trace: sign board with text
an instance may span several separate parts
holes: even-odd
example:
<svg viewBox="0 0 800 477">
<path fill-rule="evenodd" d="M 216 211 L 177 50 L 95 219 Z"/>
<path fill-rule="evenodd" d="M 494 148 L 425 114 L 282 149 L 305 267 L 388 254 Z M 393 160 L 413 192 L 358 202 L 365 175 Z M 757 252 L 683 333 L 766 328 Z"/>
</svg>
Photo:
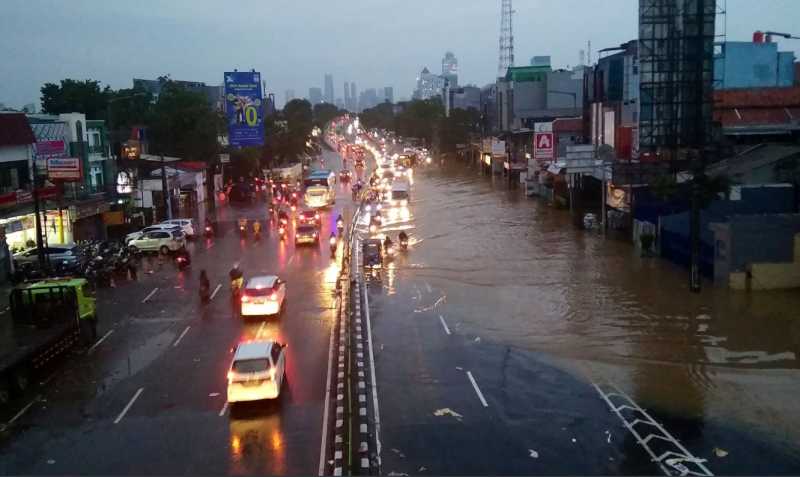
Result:
<svg viewBox="0 0 800 477">
<path fill-rule="evenodd" d="M 264 144 L 263 104 L 260 72 L 224 72 L 225 115 L 228 128 L 229 145 L 237 147 L 260 146 Z"/>
<path fill-rule="evenodd" d="M 78 181 L 82 178 L 81 169 L 81 162 L 79 158 L 62 157 L 62 158 L 51 157 L 47 159 L 47 166 L 48 178 L 52 180 L 69 181 Z"/>
<path fill-rule="evenodd" d="M 534 132 L 534 142 L 533 147 L 534 153 L 533 155 L 534 159 L 544 161 L 552 161 L 555 157 L 554 150 L 555 152 L 554 136 L 554 132 Z"/>
</svg>

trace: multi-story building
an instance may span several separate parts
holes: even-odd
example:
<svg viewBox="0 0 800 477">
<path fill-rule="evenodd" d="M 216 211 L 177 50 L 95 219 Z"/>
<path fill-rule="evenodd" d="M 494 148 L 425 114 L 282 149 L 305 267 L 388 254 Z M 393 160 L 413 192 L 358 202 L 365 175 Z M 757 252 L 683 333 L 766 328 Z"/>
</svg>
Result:
<svg viewBox="0 0 800 477">
<path fill-rule="evenodd" d="M 350 93 L 349 84 L 346 80 L 344 83 L 344 109 L 346 109 L 352 111 L 351 106 Z"/>
<path fill-rule="evenodd" d="M 357 94 L 357 90 L 356 83 L 351 81 L 350 86 L 350 90 L 351 106 L 350 111 L 353 112 L 358 112 L 358 108 L 357 101 L 358 97 Z"/>
<path fill-rule="evenodd" d="M 308 99 L 312 106 L 319 104 L 323 102 L 322 90 L 318 87 L 310 87 L 309 90 L 309 95 Z"/>
<path fill-rule="evenodd" d="M 441 73 L 442 77 L 446 79 L 450 88 L 458 88 L 458 60 L 452 52 L 448 51 L 442 59 L 442 71 Z"/>
<path fill-rule="evenodd" d="M 394 103 L 394 100 L 393 87 L 389 86 L 385 86 L 387 87 L 384 87 L 384 101 L 388 101 L 390 103 Z"/>
<path fill-rule="evenodd" d="M 375 106 L 380 102 L 375 88 L 369 88 L 361 92 L 359 99 L 359 110 L 362 111 L 365 109 L 371 108 Z"/>
<path fill-rule="evenodd" d="M 284 104 L 288 104 L 291 100 L 295 99 L 295 91 L 292 89 L 287 89 L 285 92 L 285 100 Z"/>
<path fill-rule="evenodd" d="M 335 99 L 334 93 L 333 78 L 331 74 L 324 74 L 324 94 L 323 98 L 325 102 L 332 104 L 334 103 Z"/>
<path fill-rule="evenodd" d="M 778 51 L 778 44 L 768 40 L 762 32 L 754 32 L 753 42 L 729 41 L 716 44 L 718 52 L 714 57 L 714 89 L 719 90 L 741 88 L 787 87 L 793 86 L 795 73 L 795 54 L 791 51 Z"/>
<path fill-rule="evenodd" d="M 224 107 L 224 87 L 220 85 L 215 86 L 207 84 L 203 82 L 175 80 L 169 80 L 174 84 L 188 90 L 204 94 L 207 98 L 209 105 L 213 108 L 220 110 Z M 153 101 L 157 101 L 166 80 L 158 79 L 154 80 L 133 78 L 133 87 L 143 89 L 148 92 L 153 96 Z"/>
<path fill-rule="evenodd" d="M 447 93 L 444 98 L 445 100 L 445 115 L 449 116 L 452 109 L 466 109 L 473 108 L 480 111 L 481 105 L 481 89 L 473 85 L 465 85 L 467 86 L 453 88 L 448 86 L 445 90 Z"/>
<path fill-rule="evenodd" d="M 444 77 L 432 73 L 425 67 L 424 67 L 417 78 L 416 83 L 416 88 L 413 95 L 413 99 L 419 99 L 426 100 L 436 96 L 442 95 L 442 91 L 446 84 L 446 81 Z"/>
</svg>

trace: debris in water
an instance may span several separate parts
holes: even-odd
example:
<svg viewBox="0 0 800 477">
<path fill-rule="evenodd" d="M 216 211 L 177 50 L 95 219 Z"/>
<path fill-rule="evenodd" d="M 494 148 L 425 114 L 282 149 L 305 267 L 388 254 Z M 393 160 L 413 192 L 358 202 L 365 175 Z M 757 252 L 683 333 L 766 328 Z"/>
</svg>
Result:
<svg viewBox="0 0 800 477">
<path fill-rule="evenodd" d="M 396 453 L 399 457 L 404 458 L 405 458 L 405 456 L 400 450 L 393 448 L 391 450 Z"/>
<path fill-rule="evenodd" d="M 529 451 L 529 456 L 534 459 L 538 459 L 539 456 L 538 452 L 532 449 L 528 449 Z"/>
<path fill-rule="evenodd" d="M 427 470 L 426 467 L 422 466 L 418 469 L 418 472 L 423 472 Z"/>
<path fill-rule="evenodd" d="M 463 371 L 463 368 L 458 366 L 455 368 L 460 371 Z"/>
<path fill-rule="evenodd" d="M 47 464 L 51 465 L 55 464 L 56 461 L 53 459 L 48 459 L 47 462 Z"/>
<path fill-rule="evenodd" d="M 606 430 L 605 433 L 607 436 L 607 443 L 610 443 L 611 441 L 611 434 L 609 430 Z"/>
<path fill-rule="evenodd" d="M 400 473 L 392 471 L 393 472 L 389 472 L 388 476 L 400 477 L 403 476 L 408 476 L 408 474 L 406 473 Z"/>
<path fill-rule="evenodd" d="M 715 446 L 714 451 L 715 455 L 719 458 L 723 458 L 727 456 L 729 453 L 729 452 L 723 449 L 716 447 Z"/>
<path fill-rule="evenodd" d="M 480 337 L 476 337 L 474 340 L 474 342 L 478 342 L 477 343 L 481 342 L 481 338 Z"/>
<path fill-rule="evenodd" d="M 456 418 L 462 418 L 463 416 L 449 408 L 440 408 L 442 409 L 438 409 L 432 413 L 436 416 L 442 416 L 449 415 Z"/>
<path fill-rule="evenodd" d="M 217 392 L 216 392 L 209 393 L 208 397 L 216 397 L 220 395 L 221 394 Z"/>
<path fill-rule="evenodd" d="M 574 444 L 575 443 L 577 442 L 576 438 L 572 438 L 571 440 Z"/>
</svg>

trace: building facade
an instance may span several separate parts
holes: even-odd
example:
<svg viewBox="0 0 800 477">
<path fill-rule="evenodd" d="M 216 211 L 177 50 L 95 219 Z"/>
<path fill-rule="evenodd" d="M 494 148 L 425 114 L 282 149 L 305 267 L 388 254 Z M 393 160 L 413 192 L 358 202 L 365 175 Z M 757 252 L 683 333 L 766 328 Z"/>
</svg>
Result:
<svg viewBox="0 0 800 477">
<path fill-rule="evenodd" d="M 309 90 L 309 101 L 312 106 L 319 104 L 323 102 L 322 90 L 317 87 L 310 87 Z"/>
<path fill-rule="evenodd" d="M 424 67 L 417 78 L 416 83 L 416 88 L 412 97 L 415 99 L 427 100 L 433 97 L 442 95 L 442 91 L 446 85 L 446 81 L 444 77 L 432 73 L 425 67 Z"/>
<path fill-rule="evenodd" d="M 335 100 L 333 82 L 333 78 L 331 74 L 325 74 L 324 79 L 324 94 L 323 98 L 325 102 L 333 104 Z"/>
<path fill-rule="evenodd" d="M 721 90 L 727 89 L 744 88 L 789 87 L 793 85 L 795 80 L 795 53 L 790 51 L 779 52 L 777 43 L 766 42 L 761 32 L 755 32 L 753 42 L 738 42 L 730 41 L 716 44 L 718 51 L 714 58 L 714 89 Z"/>
<path fill-rule="evenodd" d="M 442 60 L 442 69 L 441 76 L 447 80 L 449 86 L 452 88 L 458 87 L 458 60 L 452 52 L 448 51 L 445 54 Z"/>
</svg>

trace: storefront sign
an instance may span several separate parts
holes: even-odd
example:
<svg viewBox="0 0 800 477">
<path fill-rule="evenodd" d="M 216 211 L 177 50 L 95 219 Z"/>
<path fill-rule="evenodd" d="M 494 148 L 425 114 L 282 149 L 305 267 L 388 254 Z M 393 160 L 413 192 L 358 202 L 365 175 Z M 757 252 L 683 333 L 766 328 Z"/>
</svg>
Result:
<svg viewBox="0 0 800 477">
<path fill-rule="evenodd" d="M 252 146 L 262 146 L 264 142 L 263 108 L 260 72 L 224 72 L 225 98 L 225 110 L 228 127 L 230 145 L 237 147 Z"/>
<path fill-rule="evenodd" d="M 533 146 L 534 152 L 534 156 L 535 160 L 550 161 L 554 159 L 554 133 L 550 132 L 536 132 L 534 135 L 534 142 Z"/>
<path fill-rule="evenodd" d="M 35 146 L 36 154 L 39 159 L 47 159 L 53 157 L 66 157 L 66 152 L 65 141 L 61 140 L 45 140 L 43 141 L 37 141 Z"/>
<path fill-rule="evenodd" d="M 52 180 L 71 181 L 78 181 L 82 178 L 81 169 L 81 162 L 79 158 L 60 158 L 52 157 L 47 159 L 48 178 Z"/>
</svg>

